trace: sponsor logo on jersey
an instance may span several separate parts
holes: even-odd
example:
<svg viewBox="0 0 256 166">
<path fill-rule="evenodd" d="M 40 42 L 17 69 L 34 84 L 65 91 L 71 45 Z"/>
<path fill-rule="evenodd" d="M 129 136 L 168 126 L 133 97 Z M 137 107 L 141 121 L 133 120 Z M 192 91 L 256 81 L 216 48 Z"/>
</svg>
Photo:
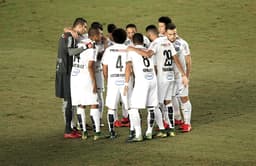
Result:
<svg viewBox="0 0 256 166">
<path fill-rule="evenodd" d="M 146 80 L 152 80 L 154 78 L 154 74 L 152 73 L 148 73 L 144 76 Z"/>
<path fill-rule="evenodd" d="M 154 70 L 151 68 L 145 68 L 144 67 L 143 72 L 152 72 Z"/>
<path fill-rule="evenodd" d="M 120 80 L 116 80 L 115 83 L 117 86 L 120 86 L 124 85 L 125 81 L 124 79 Z"/>
<path fill-rule="evenodd" d="M 125 77 L 125 74 L 111 74 L 110 77 Z"/>
<path fill-rule="evenodd" d="M 164 68 L 163 66 L 162 71 L 166 72 L 169 71 L 173 71 L 174 70 L 173 67 Z"/>
<path fill-rule="evenodd" d="M 110 52 L 127 52 L 127 50 L 125 49 L 110 49 Z"/>
<path fill-rule="evenodd" d="M 170 43 L 162 43 L 161 46 L 166 47 L 170 46 L 172 44 Z"/>
</svg>

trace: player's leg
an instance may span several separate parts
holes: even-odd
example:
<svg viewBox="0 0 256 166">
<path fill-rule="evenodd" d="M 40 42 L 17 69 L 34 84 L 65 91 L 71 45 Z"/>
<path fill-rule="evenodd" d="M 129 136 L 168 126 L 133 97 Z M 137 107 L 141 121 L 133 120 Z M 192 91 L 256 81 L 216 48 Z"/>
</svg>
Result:
<svg viewBox="0 0 256 166">
<path fill-rule="evenodd" d="M 127 127 L 129 126 L 129 122 L 128 111 L 125 107 L 123 103 L 122 105 L 122 119 L 121 120 L 122 126 Z"/>
<path fill-rule="evenodd" d="M 129 111 L 130 113 L 130 117 L 131 115 L 130 119 L 134 125 L 135 133 L 135 137 L 132 139 L 128 141 L 135 142 L 141 141 L 143 140 L 141 128 L 141 120 L 140 115 L 138 109 L 134 109 L 134 108 Z"/>
<path fill-rule="evenodd" d="M 101 132 L 100 127 L 100 112 L 98 108 L 98 105 L 91 105 L 90 110 L 90 116 L 92 121 L 95 134 L 94 136 L 94 140 L 97 140 L 105 137 L 103 135 Z"/>
<path fill-rule="evenodd" d="M 130 125 L 128 115 L 128 108 L 129 108 L 128 104 L 129 92 L 128 93 L 126 96 L 123 95 L 124 87 L 121 88 L 120 86 L 119 93 L 121 97 L 122 107 L 122 112 L 123 118 L 121 119 L 121 123 L 122 127 L 129 127 Z"/>
<path fill-rule="evenodd" d="M 76 131 L 78 130 L 77 125 L 77 115 L 76 117 L 77 113 L 76 114 L 77 110 L 77 106 L 72 106 L 72 115 L 71 128 Z"/>
<path fill-rule="evenodd" d="M 145 136 L 146 139 L 152 139 L 153 126 L 155 121 L 155 111 L 154 113 L 155 108 L 153 107 L 148 107 L 147 110 L 148 114 L 147 115 L 147 128 Z"/>
<path fill-rule="evenodd" d="M 88 133 L 87 135 L 86 124 L 86 117 L 85 110 L 85 106 L 80 105 L 78 106 L 77 107 L 77 116 L 80 126 L 80 127 L 82 130 L 82 139 L 87 139 Z"/>
<path fill-rule="evenodd" d="M 62 110 L 64 121 L 64 125 L 66 122 L 66 117 L 65 113 L 67 105 L 67 100 L 66 102 L 63 98 L 62 109 Z"/>
<path fill-rule="evenodd" d="M 114 121 L 115 111 L 117 110 L 109 108 L 108 110 L 107 117 L 108 124 L 110 136 L 111 139 L 114 139 L 116 136 L 114 126 Z"/>
<path fill-rule="evenodd" d="M 164 124 L 164 128 L 167 129 L 169 128 L 168 121 L 168 114 L 166 108 L 164 104 L 164 100 L 165 100 L 168 93 L 169 93 L 169 89 L 168 89 L 170 85 L 170 83 L 168 82 L 159 82 L 158 85 L 158 95 L 159 105 L 158 105 L 160 110 L 162 114 L 163 124 Z"/>
<path fill-rule="evenodd" d="M 73 133 L 73 131 L 71 127 L 72 113 L 72 109 L 71 98 L 67 98 L 69 99 L 65 99 L 66 104 L 67 102 L 65 109 L 65 121 L 66 119 L 65 127 L 64 138 L 77 138 L 81 137 L 81 136 L 75 133 Z"/>
<path fill-rule="evenodd" d="M 184 123 L 181 127 L 183 132 L 187 132 L 191 131 L 192 127 L 191 126 L 191 120 L 192 106 L 188 96 L 184 97 L 181 97 L 182 107 L 184 119 Z"/>
<path fill-rule="evenodd" d="M 131 112 L 130 108 L 128 111 L 130 124 L 130 127 L 128 139 L 129 140 L 133 139 L 135 136 L 135 130 L 133 122 L 131 119 L 131 115 L 132 117 L 130 110 Z"/>
<path fill-rule="evenodd" d="M 100 126 L 103 127 L 104 125 L 102 121 L 104 109 L 104 102 L 103 93 L 102 89 L 98 89 L 97 91 L 99 103 L 100 118 Z"/>
<path fill-rule="evenodd" d="M 173 96 L 172 101 L 174 113 L 175 125 L 181 125 L 183 123 L 182 118 L 180 111 L 181 111 L 180 108 L 180 104 L 179 100 L 177 96 Z"/>
<path fill-rule="evenodd" d="M 117 109 L 117 105 L 120 99 L 120 93 L 119 95 L 118 90 L 111 90 L 110 92 L 108 88 L 107 100 L 106 98 L 107 103 L 106 101 L 108 108 L 107 119 L 108 123 L 110 139 L 114 139 L 116 137 L 115 128 L 114 130 L 115 124 L 114 126 L 115 118 L 115 114 Z"/>
</svg>

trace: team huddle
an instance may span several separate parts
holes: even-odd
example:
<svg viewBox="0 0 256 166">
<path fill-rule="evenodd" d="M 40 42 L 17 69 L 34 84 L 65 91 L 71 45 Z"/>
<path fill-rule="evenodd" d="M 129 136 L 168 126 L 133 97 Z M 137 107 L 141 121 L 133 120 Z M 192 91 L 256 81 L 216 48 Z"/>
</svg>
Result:
<svg viewBox="0 0 256 166">
<path fill-rule="evenodd" d="M 113 24 L 108 24 L 108 36 L 103 36 L 103 26 L 98 22 L 93 22 L 87 33 L 87 21 L 82 18 L 77 18 L 74 22 L 72 28 L 65 28 L 64 32 L 59 41 L 59 47 L 56 68 L 56 79 L 55 84 L 57 97 L 63 98 L 63 108 L 65 124 L 64 138 L 77 138 L 88 139 L 88 131 L 90 126 L 88 125 L 85 110 L 88 106 L 90 110 L 90 116 L 94 133 L 94 140 L 102 139 L 106 138 L 115 139 L 118 135 L 115 130 L 116 127 L 129 127 L 129 131 L 128 142 L 139 142 L 145 140 L 150 140 L 156 137 L 164 138 L 170 136 L 176 136 L 175 125 L 178 125 L 182 132 L 188 132 L 192 130 L 191 123 L 190 124 L 192 108 L 189 98 L 189 81 L 191 69 L 191 56 L 188 43 L 179 36 L 178 37 L 176 26 L 169 17 L 162 16 L 158 20 L 158 27 L 149 24 L 146 28 L 146 36 L 137 32 L 136 25 L 132 24 L 127 24 L 126 29 L 118 28 Z M 108 107 L 107 116 L 109 134 L 105 135 L 101 132 L 103 114 L 104 106 Z M 145 133 L 142 133 L 141 116 L 139 111 L 145 109 L 148 111 L 147 118 L 147 128 Z M 119 120 L 117 112 L 119 105 L 122 109 L 122 119 Z M 155 124 L 157 125 L 157 131 L 155 134 L 153 129 Z M 103 95 L 104 89 L 106 89 L 106 96 L 105 101 Z"/>
</svg>

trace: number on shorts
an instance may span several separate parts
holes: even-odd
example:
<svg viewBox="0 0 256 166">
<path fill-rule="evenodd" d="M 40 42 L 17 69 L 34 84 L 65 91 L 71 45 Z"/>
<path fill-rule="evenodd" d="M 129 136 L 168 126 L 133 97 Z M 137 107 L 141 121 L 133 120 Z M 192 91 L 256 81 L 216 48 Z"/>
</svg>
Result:
<svg viewBox="0 0 256 166">
<path fill-rule="evenodd" d="M 121 55 L 119 55 L 116 62 L 116 68 L 118 69 L 119 67 L 120 71 L 121 72 L 122 72 L 122 68 L 123 68 Z"/>
<path fill-rule="evenodd" d="M 165 61 L 164 66 L 172 66 L 172 54 L 171 50 L 164 50 L 163 55 L 166 56 L 166 60 Z"/>
</svg>

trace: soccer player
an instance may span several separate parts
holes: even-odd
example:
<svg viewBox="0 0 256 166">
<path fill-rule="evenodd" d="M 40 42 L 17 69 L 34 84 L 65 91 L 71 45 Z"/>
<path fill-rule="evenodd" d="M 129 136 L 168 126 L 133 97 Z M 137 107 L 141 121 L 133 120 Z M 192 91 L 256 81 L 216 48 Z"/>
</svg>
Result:
<svg viewBox="0 0 256 166">
<path fill-rule="evenodd" d="M 162 37 L 166 36 L 166 30 L 167 24 L 171 23 L 172 21 L 170 17 L 165 16 L 161 16 L 160 18 L 159 16 L 158 22 L 158 26 L 159 36 Z"/>
<path fill-rule="evenodd" d="M 77 138 L 81 137 L 81 135 L 73 131 L 71 127 L 72 115 L 72 107 L 70 89 L 70 76 L 72 65 L 73 60 L 72 56 L 76 55 L 84 51 L 84 48 L 76 48 L 76 45 L 78 41 L 72 37 L 71 33 L 64 33 L 59 40 L 59 44 L 57 61 L 56 66 L 56 78 L 55 82 L 56 96 L 64 99 L 63 104 L 63 108 L 65 123 L 65 127 L 64 138 Z M 75 32 L 80 36 L 86 32 L 87 25 L 87 21 L 85 19 L 81 18 L 76 18 L 71 29 Z"/>
<path fill-rule="evenodd" d="M 152 139 L 152 134 L 153 126 L 155 119 L 155 109 L 158 105 L 157 82 L 155 70 L 154 66 L 153 57 L 148 58 L 144 57 L 133 51 L 129 51 L 126 66 L 126 73 L 125 80 L 127 85 L 125 89 L 124 94 L 126 94 L 128 90 L 128 84 L 130 80 L 131 71 L 133 71 L 135 78 L 135 83 L 130 100 L 130 111 L 129 109 L 130 120 L 134 126 L 135 130 L 135 137 L 127 141 L 136 142 L 143 140 L 141 128 L 141 120 L 139 112 L 139 109 L 144 109 L 147 107 L 148 114 L 147 121 L 147 130 L 145 136 L 146 139 Z M 143 35 L 139 33 L 135 33 L 133 36 L 133 42 L 136 48 L 141 49 L 147 49 L 143 45 Z"/>
<path fill-rule="evenodd" d="M 129 24 L 126 26 L 127 40 L 125 41 L 125 45 L 130 46 L 134 46 L 134 44 L 132 40 L 133 35 L 136 33 L 137 33 L 137 28 L 135 24 Z M 149 39 L 145 36 L 143 36 L 143 43 L 144 47 L 148 48 L 150 44 L 150 43 Z"/>
<path fill-rule="evenodd" d="M 175 136 L 174 125 L 174 117 L 171 99 L 174 94 L 174 68 L 173 63 L 175 63 L 178 69 L 182 74 L 182 82 L 186 87 L 188 83 L 188 80 L 178 58 L 176 54 L 177 54 L 173 45 L 167 38 L 168 37 L 158 37 L 159 35 L 157 28 L 153 25 L 149 25 L 146 29 L 147 35 L 150 39 L 152 42 L 148 50 L 147 51 L 136 49 L 138 48 L 129 47 L 128 50 L 133 50 L 137 52 L 143 56 L 148 57 L 154 55 L 156 61 L 157 67 L 158 94 L 159 105 L 163 113 L 167 112 L 167 120 L 169 125 L 168 134 L 171 136 Z"/>
<path fill-rule="evenodd" d="M 108 47 L 114 44 L 113 38 L 112 35 L 113 31 L 117 28 L 115 24 L 109 24 L 107 25 L 108 37 L 107 39 L 108 43 Z"/>
<path fill-rule="evenodd" d="M 82 139 L 87 139 L 88 134 L 86 128 L 86 120 L 85 107 L 90 105 L 90 115 L 93 125 L 95 133 L 94 136 L 94 141 L 105 137 L 100 133 L 100 113 L 98 107 L 99 103 L 98 102 L 97 87 L 95 75 L 95 69 L 94 65 L 96 60 L 96 53 L 95 46 L 82 52 L 81 54 L 74 56 L 73 61 L 73 65 L 71 73 L 71 93 L 72 105 L 77 107 L 77 114 L 79 114 L 81 119 L 83 128 Z M 82 47 L 88 43 L 94 43 L 100 40 L 100 31 L 96 28 L 89 28 L 88 35 L 89 39 L 83 40 L 81 46 Z M 80 44 L 77 46 L 80 47 Z"/>
<path fill-rule="evenodd" d="M 166 16 L 161 16 L 160 18 L 159 16 L 158 23 L 159 36 L 162 37 L 166 37 L 167 35 L 167 30 L 166 28 L 169 23 L 172 23 L 172 19 L 170 17 Z M 180 117 L 180 107 L 179 102 L 176 96 L 175 95 L 172 99 L 172 103 L 174 112 L 175 120 L 175 125 L 181 125 L 183 123 L 182 120 L 178 120 Z M 164 124 L 167 129 L 168 127 L 168 122 L 167 124 L 165 120 L 164 123 Z M 164 114 L 164 119 L 167 119 L 167 116 L 169 115 Z"/>
<path fill-rule="evenodd" d="M 191 66 L 191 56 L 189 47 L 188 43 L 177 35 L 177 31 L 175 23 L 171 23 L 167 25 L 167 36 L 169 40 L 173 43 L 180 61 L 183 69 L 188 79 L 190 78 Z M 191 123 L 191 116 L 192 108 L 191 103 L 189 99 L 189 86 L 184 87 L 181 82 L 181 78 L 182 72 L 181 74 L 175 65 L 175 71 L 177 72 L 176 77 L 176 84 L 178 92 L 177 95 L 180 99 L 181 103 L 181 107 L 183 112 L 184 119 L 184 123 L 180 126 L 183 132 L 188 132 L 192 130 Z M 180 116 L 178 120 L 182 120 Z"/>
<path fill-rule="evenodd" d="M 104 53 L 102 63 L 103 61 L 103 71 L 104 77 L 107 82 L 106 107 L 107 105 L 108 109 L 107 118 L 108 121 L 110 136 L 113 140 L 116 136 L 114 129 L 114 116 L 118 106 L 119 102 L 120 96 L 123 104 L 126 111 L 128 110 L 128 106 L 127 97 L 123 95 L 124 88 L 125 84 L 125 70 L 127 53 L 126 48 L 128 47 L 124 45 L 124 43 L 126 39 L 126 32 L 122 29 L 118 28 L 114 30 L 112 34 L 113 38 L 115 44 L 107 48 Z"/>
<path fill-rule="evenodd" d="M 104 88 L 104 81 L 102 65 L 102 57 L 105 50 L 108 46 L 107 40 L 105 36 L 103 34 L 103 25 L 98 22 L 93 22 L 91 25 L 92 28 L 95 28 L 99 30 L 100 32 L 100 41 L 97 41 L 95 47 L 96 47 L 96 51 L 97 59 L 95 63 L 95 74 L 97 86 L 97 91 L 99 102 L 99 109 L 101 113 L 101 127 L 105 126 L 104 125 L 104 123 L 102 122 L 104 107 L 104 100 L 103 96 Z"/>
</svg>

